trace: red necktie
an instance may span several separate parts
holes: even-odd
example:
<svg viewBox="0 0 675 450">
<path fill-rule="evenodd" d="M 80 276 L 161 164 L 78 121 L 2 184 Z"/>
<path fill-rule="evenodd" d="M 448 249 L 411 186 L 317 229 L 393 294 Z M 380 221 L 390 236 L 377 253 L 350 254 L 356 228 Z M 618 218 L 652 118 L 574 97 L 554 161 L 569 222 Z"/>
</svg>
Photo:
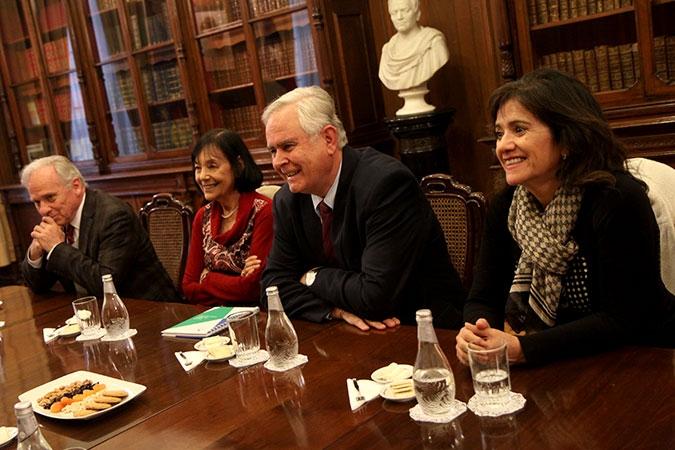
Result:
<svg viewBox="0 0 675 450">
<path fill-rule="evenodd" d="M 322 237 L 324 254 L 328 259 L 333 260 L 334 258 L 334 254 L 333 245 L 330 236 L 330 230 L 333 217 L 333 212 L 331 208 L 325 203 L 322 200 L 318 205 L 320 215 L 322 224 Z"/>
<path fill-rule="evenodd" d="M 74 242 L 74 227 L 69 224 L 65 226 L 64 225 L 63 229 L 65 236 L 65 243 L 68 245 L 72 245 Z"/>
</svg>

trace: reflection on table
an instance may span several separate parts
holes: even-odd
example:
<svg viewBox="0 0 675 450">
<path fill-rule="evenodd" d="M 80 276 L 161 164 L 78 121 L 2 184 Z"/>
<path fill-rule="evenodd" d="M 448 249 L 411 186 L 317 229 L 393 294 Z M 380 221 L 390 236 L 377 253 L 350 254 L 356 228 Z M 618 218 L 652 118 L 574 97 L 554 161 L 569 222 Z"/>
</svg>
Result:
<svg viewBox="0 0 675 450">
<path fill-rule="evenodd" d="M 112 412 L 90 421 L 63 421 L 37 416 L 46 437 L 54 448 L 77 446 L 101 449 L 140 448 L 346 448 L 593 448 L 675 448 L 675 350 L 669 349 L 629 347 L 600 355 L 555 363 L 544 367 L 511 367 L 512 389 L 525 395 L 528 404 L 518 413 L 497 418 L 480 418 L 468 412 L 449 424 L 416 423 L 409 418 L 408 410 L 414 403 L 398 403 L 376 399 L 351 413 L 344 380 L 351 377 L 368 378 L 373 371 L 392 362 L 413 364 L 417 349 L 416 328 L 404 326 L 389 331 L 363 333 L 343 323 L 316 324 L 294 320 L 301 352 L 309 357 L 309 363 L 284 373 L 269 372 L 260 365 L 237 370 L 222 362 L 207 362 L 185 373 L 173 352 L 192 350 L 193 340 L 162 338 L 160 331 L 205 309 L 192 305 L 124 299 L 138 335 L 124 341 L 79 343 L 74 337 L 57 339 L 45 345 L 41 330 L 61 322 L 72 314 L 70 295 L 35 296 L 22 286 L 0 288 L 0 297 L 4 302 L 0 316 L 8 324 L 0 332 L 0 425 L 14 425 L 13 406 L 19 394 L 71 372 L 86 370 L 145 385 L 147 392 Z M 439 338 L 453 368 L 459 400 L 467 401 L 474 392 L 469 371 L 454 358 L 454 331 L 436 330 Z M 263 332 L 266 317 L 262 313 L 258 323 Z"/>
</svg>

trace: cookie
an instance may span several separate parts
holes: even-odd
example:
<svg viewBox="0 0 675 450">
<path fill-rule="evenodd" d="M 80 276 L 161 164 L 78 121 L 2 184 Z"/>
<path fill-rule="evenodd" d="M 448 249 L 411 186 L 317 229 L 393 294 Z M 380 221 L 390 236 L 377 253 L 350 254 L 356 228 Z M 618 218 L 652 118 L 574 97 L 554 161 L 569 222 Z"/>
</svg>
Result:
<svg viewBox="0 0 675 450">
<path fill-rule="evenodd" d="M 74 412 L 73 415 L 75 417 L 82 417 L 98 412 L 94 410 L 84 409 L 83 410 L 79 410 Z"/>
<path fill-rule="evenodd" d="M 93 398 L 96 402 L 112 404 L 116 404 L 121 402 L 122 400 L 121 398 L 117 397 L 99 395 Z"/>
<path fill-rule="evenodd" d="M 120 398 L 124 398 L 128 396 L 127 392 L 123 390 L 103 390 L 100 394 L 100 395 Z"/>
<path fill-rule="evenodd" d="M 107 409 L 111 407 L 111 404 L 92 401 L 92 402 L 86 404 L 86 408 L 90 410 L 103 410 Z"/>
</svg>

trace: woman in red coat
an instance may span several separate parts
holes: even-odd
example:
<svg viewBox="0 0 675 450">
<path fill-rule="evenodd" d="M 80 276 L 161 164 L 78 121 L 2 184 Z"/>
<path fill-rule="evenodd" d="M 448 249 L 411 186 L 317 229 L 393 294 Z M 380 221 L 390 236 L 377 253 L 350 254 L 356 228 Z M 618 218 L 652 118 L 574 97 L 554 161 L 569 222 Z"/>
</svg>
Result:
<svg viewBox="0 0 675 450">
<path fill-rule="evenodd" d="M 273 239 L 271 200 L 254 191 L 262 182 L 262 174 L 241 138 L 235 132 L 225 129 L 214 129 L 201 136 L 192 153 L 192 160 L 196 182 L 208 203 L 198 211 L 194 219 L 188 259 L 183 281 L 183 292 L 189 302 L 207 305 L 219 305 L 235 303 L 258 303 L 260 296 L 260 276 L 265 264 Z"/>
</svg>

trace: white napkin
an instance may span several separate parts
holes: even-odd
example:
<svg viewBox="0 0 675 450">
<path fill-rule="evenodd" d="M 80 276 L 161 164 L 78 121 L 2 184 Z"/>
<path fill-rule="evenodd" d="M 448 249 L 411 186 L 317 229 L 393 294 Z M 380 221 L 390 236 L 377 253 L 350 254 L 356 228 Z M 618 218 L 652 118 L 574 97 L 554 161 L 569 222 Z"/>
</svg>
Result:
<svg viewBox="0 0 675 450">
<path fill-rule="evenodd" d="M 271 371 L 280 372 L 284 372 L 308 362 L 308 358 L 306 355 L 298 354 L 286 367 L 282 369 L 275 366 L 271 365 L 271 360 L 267 360 L 264 365 L 265 368 Z"/>
<path fill-rule="evenodd" d="M 382 391 L 385 387 L 385 385 L 369 380 L 362 379 L 356 380 L 358 384 L 359 390 L 357 391 L 353 378 L 346 379 L 348 394 L 351 410 L 354 411 L 367 402 L 379 396 Z M 365 398 L 362 400 L 356 400 L 360 393 Z"/>
<path fill-rule="evenodd" d="M 269 353 L 265 350 L 262 349 L 257 352 L 252 357 L 242 361 L 235 356 L 235 358 L 229 360 L 229 364 L 233 367 L 237 368 L 241 368 L 251 366 L 263 362 L 267 361 L 269 358 Z"/>
<path fill-rule="evenodd" d="M 45 343 L 48 343 L 58 338 L 59 334 L 55 332 L 56 328 L 44 328 L 43 331 L 43 339 Z"/>
<path fill-rule="evenodd" d="M 409 416 L 414 420 L 420 422 L 443 423 L 449 423 L 457 417 L 464 413 L 468 409 L 465 403 L 455 399 L 452 403 L 449 411 L 444 414 L 434 415 L 430 415 L 424 412 L 419 404 L 409 409 Z"/>
<path fill-rule="evenodd" d="M 199 365 L 205 360 L 206 356 L 206 352 L 194 351 L 183 351 L 185 352 L 175 352 L 175 356 L 185 371 L 187 372 L 193 369 Z M 181 357 L 181 353 L 185 356 Z"/>
<path fill-rule="evenodd" d="M 4 327 L 5 325 L 5 321 L 0 321 L 0 328 Z"/>
</svg>

